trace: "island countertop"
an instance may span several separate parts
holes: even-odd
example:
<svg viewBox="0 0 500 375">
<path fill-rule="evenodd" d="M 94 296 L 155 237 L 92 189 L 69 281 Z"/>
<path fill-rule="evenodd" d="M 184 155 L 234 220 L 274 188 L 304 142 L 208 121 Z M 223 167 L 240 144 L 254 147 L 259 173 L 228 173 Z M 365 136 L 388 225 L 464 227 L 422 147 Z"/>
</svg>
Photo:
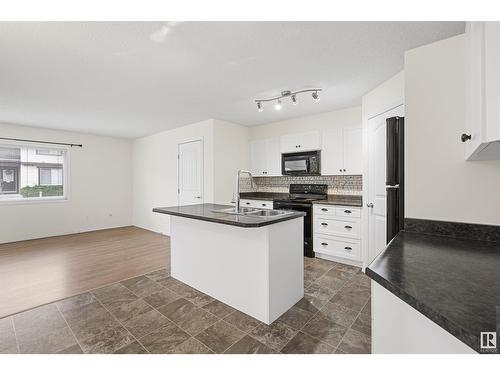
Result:
<svg viewBox="0 0 500 375">
<path fill-rule="evenodd" d="M 480 352 L 480 332 L 496 331 L 496 306 L 500 306 L 500 242 L 431 234 L 406 230 L 401 232 L 390 242 L 388 246 L 366 269 L 366 274 L 378 283 L 476 351 Z M 436 222 L 426 226 L 435 233 L 441 233 L 446 227 Z M 425 227 L 412 218 L 412 226 L 407 225 L 408 230 L 413 230 L 415 226 Z M 481 233 L 481 229 L 475 232 Z"/>
<path fill-rule="evenodd" d="M 271 217 L 259 217 L 251 215 L 237 215 L 218 212 L 214 212 L 214 210 L 219 210 L 233 207 L 235 206 L 223 205 L 206 203 L 205 204 L 178 206 L 153 208 L 153 212 L 183 217 L 205 221 L 247 228 L 257 227 L 261 227 L 301 217 L 305 216 L 305 212 L 291 211 L 287 215 Z"/>
</svg>

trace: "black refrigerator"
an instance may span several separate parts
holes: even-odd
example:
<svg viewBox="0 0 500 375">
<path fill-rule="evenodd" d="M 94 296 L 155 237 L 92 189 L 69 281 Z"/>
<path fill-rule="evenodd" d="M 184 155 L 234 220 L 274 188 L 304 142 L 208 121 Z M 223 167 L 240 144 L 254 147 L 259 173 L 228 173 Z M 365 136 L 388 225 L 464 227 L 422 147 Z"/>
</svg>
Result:
<svg viewBox="0 0 500 375">
<path fill-rule="evenodd" d="M 386 153 L 387 157 L 386 166 L 387 218 L 387 243 L 389 243 L 399 231 L 403 229 L 404 225 L 404 117 L 392 117 L 386 119 Z"/>
</svg>

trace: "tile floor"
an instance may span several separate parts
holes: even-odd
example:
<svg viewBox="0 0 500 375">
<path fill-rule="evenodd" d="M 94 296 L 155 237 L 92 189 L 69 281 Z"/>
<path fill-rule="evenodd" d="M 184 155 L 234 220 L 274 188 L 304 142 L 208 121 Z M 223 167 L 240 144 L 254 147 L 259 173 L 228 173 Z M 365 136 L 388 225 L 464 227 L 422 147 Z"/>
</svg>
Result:
<svg viewBox="0 0 500 375">
<path fill-rule="evenodd" d="M 135 354 L 150 353 L 156 354 L 171 353 L 282 353 L 289 354 L 312 353 L 370 353 L 371 314 L 370 307 L 370 281 L 358 268 L 319 259 L 305 258 L 305 297 L 270 326 L 264 324 L 170 277 L 168 270 L 164 269 L 133 278 L 53 303 L 0 319 L 0 353 L 106 353 Z"/>
</svg>

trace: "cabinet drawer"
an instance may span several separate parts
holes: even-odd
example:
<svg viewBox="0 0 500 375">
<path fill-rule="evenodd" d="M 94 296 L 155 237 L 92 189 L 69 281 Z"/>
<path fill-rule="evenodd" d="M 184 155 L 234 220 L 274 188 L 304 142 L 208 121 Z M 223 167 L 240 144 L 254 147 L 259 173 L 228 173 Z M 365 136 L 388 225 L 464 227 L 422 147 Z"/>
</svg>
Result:
<svg viewBox="0 0 500 375">
<path fill-rule="evenodd" d="M 314 224 L 314 232 L 318 233 L 341 236 L 346 237 L 358 239 L 360 238 L 361 229 L 361 225 L 359 220 L 333 219 L 325 217 L 315 217 Z"/>
<path fill-rule="evenodd" d="M 331 217 L 348 218 L 346 217 L 361 218 L 361 209 L 352 207 L 331 205 L 316 205 L 315 203 L 313 210 L 314 214 L 324 216 Z"/>
<path fill-rule="evenodd" d="M 335 211 L 337 216 L 342 217 L 351 217 L 360 218 L 361 216 L 361 210 L 358 208 L 351 208 L 343 207 L 341 208 L 336 208 Z"/>
<path fill-rule="evenodd" d="M 315 235 L 313 239 L 314 249 L 315 252 L 329 255 L 347 258 L 355 260 L 361 260 L 361 250 L 360 241 L 351 241 L 346 239 L 335 237 L 325 236 L 319 235 Z"/>
<path fill-rule="evenodd" d="M 240 202 L 240 206 L 243 207 L 247 207 L 263 209 L 272 209 L 273 207 L 273 201 L 265 200 L 257 200 L 245 199 L 241 199 Z"/>
<path fill-rule="evenodd" d="M 336 216 L 336 207 L 332 205 L 316 205 L 316 203 L 313 207 L 313 212 L 315 215 L 330 216 Z"/>
</svg>

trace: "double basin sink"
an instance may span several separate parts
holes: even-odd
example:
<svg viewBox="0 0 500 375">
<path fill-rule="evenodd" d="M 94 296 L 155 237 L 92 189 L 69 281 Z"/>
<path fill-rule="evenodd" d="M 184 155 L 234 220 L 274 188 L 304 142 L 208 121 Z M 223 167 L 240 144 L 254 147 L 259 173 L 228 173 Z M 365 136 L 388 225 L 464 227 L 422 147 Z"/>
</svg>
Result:
<svg viewBox="0 0 500 375">
<path fill-rule="evenodd" d="M 269 209 L 270 210 L 263 210 L 255 208 L 242 207 L 237 211 L 235 207 L 230 208 L 214 210 L 212 212 L 229 214 L 236 215 L 241 215 L 257 217 L 274 217 L 288 215 L 293 213 L 288 211 Z"/>
</svg>

